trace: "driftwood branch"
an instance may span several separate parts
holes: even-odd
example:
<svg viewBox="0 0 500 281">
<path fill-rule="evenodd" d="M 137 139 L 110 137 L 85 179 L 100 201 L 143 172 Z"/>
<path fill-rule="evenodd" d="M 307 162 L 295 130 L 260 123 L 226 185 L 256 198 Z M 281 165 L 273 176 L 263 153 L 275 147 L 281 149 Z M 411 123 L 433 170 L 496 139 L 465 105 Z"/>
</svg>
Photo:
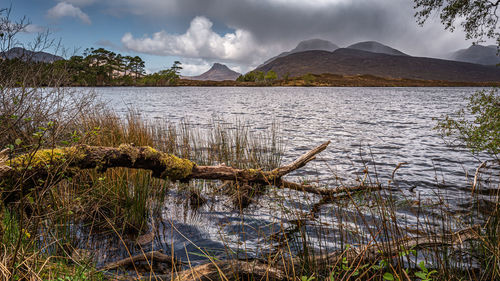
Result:
<svg viewBox="0 0 500 281">
<path fill-rule="evenodd" d="M 147 262 L 150 266 L 154 263 L 162 263 L 166 264 L 171 267 L 174 267 L 181 264 L 178 260 L 171 256 L 165 254 L 160 251 L 151 251 L 151 252 L 140 254 L 133 256 L 114 262 L 109 263 L 104 266 L 99 270 L 111 270 L 119 268 L 125 268 L 133 266 L 133 264 L 141 262 Z"/>
</svg>

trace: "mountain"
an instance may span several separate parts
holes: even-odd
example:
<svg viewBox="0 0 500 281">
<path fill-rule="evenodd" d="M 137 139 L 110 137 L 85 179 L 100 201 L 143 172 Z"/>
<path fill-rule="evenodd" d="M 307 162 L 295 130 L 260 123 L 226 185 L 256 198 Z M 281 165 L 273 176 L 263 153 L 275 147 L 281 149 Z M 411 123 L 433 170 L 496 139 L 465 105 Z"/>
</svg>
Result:
<svg viewBox="0 0 500 281">
<path fill-rule="evenodd" d="M 450 59 L 458 61 L 468 62 L 473 63 L 487 65 L 495 65 L 500 63 L 500 56 L 497 55 L 497 47 L 493 45 L 487 46 L 477 45 L 473 45 L 466 49 L 459 50 L 455 52 L 450 55 Z"/>
<path fill-rule="evenodd" d="M 217 81 L 232 80 L 236 80 L 241 74 L 230 69 L 225 65 L 217 63 L 214 63 L 210 70 L 200 75 L 196 76 L 188 76 L 180 77 L 184 79 L 195 80 L 206 80 Z"/>
<path fill-rule="evenodd" d="M 14 47 L 5 52 L 0 53 L 0 58 L 5 59 L 11 59 L 18 58 L 24 61 L 41 62 L 51 63 L 59 60 L 63 60 L 63 58 L 49 53 L 38 51 L 40 52 L 35 52 L 19 47 Z"/>
<path fill-rule="evenodd" d="M 271 58 L 264 62 L 262 65 L 264 65 L 272 61 L 277 58 L 286 56 L 290 54 L 306 51 L 317 50 L 329 51 L 333 51 L 339 48 L 337 45 L 329 41 L 320 39 L 311 39 L 309 40 L 301 41 L 295 48 L 290 51 L 281 53 L 277 56 Z"/>
<path fill-rule="evenodd" d="M 370 52 L 377 53 L 379 53 L 391 55 L 408 56 L 408 55 L 398 50 L 382 44 L 374 41 L 364 41 L 366 42 L 361 42 L 351 45 L 346 48 L 351 49 L 353 49 Z"/>
<path fill-rule="evenodd" d="M 436 80 L 470 82 L 500 82 L 500 68 L 469 63 L 421 57 L 415 57 L 368 52 L 354 49 L 342 48 L 332 52 L 322 51 L 310 51 L 291 54 L 284 57 L 278 58 L 271 62 L 256 69 L 256 71 L 261 71 L 266 72 L 273 69 L 280 78 L 287 74 L 291 77 L 301 76 L 309 73 L 316 74 L 321 74 L 326 73 L 344 75 L 363 75 L 367 74 L 381 77 L 396 78 L 403 78 L 427 80 Z"/>
</svg>

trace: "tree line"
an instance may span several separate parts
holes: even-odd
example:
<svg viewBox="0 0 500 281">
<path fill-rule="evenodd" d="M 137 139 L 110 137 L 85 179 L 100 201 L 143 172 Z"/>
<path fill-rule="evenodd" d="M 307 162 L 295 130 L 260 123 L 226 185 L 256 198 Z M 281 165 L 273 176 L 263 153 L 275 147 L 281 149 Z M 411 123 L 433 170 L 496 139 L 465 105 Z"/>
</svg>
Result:
<svg viewBox="0 0 500 281">
<path fill-rule="evenodd" d="M 275 71 L 271 70 L 266 73 L 265 73 L 261 71 L 252 71 L 238 77 L 237 80 L 239 82 L 271 82 L 278 79 L 277 73 Z"/>
<path fill-rule="evenodd" d="M 179 78 L 179 73 L 182 68 L 180 61 L 175 61 L 171 67 L 151 74 L 146 74 L 145 69 L 145 63 L 141 57 L 137 56 L 126 56 L 101 48 L 96 49 L 92 48 L 88 48 L 84 50 L 83 55 L 76 55 L 66 60 L 65 59 L 52 62 L 42 62 L 20 57 L 9 59 L 4 59 L 0 71 L 0 75 L 12 77 L 26 77 L 18 73 L 30 71 L 30 69 L 37 68 L 36 74 L 27 81 L 19 81 L 19 85 L 29 86 L 35 84 L 50 86 L 51 82 L 48 77 L 52 77 L 51 74 L 56 73 L 64 74 L 64 81 L 61 83 L 67 86 L 167 86 L 176 85 Z"/>
</svg>

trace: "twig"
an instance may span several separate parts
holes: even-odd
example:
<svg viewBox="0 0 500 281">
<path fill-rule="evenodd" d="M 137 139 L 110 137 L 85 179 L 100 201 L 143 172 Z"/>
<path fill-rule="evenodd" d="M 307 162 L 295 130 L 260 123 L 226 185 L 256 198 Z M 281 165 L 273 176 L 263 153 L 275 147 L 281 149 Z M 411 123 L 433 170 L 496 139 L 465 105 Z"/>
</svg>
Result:
<svg viewBox="0 0 500 281">
<path fill-rule="evenodd" d="M 110 270 L 131 266 L 138 262 L 142 262 L 146 261 L 152 264 L 154 262 L 161 263 L 165 263 L 171 266 L 180 265 L 182 263 L 175 258 L 165 254 L 160 250 L 158 251 L 152 251 L 144 254 L 140 254 L 136 255 L 114 262 L 109 263 L 100 269 L 101 271 Z"/>
</svg>

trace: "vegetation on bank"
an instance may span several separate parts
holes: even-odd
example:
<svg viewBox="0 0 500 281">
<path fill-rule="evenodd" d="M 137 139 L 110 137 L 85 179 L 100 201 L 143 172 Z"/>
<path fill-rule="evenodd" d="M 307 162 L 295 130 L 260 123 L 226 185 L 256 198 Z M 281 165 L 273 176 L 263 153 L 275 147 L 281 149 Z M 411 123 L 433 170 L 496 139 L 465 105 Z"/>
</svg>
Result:
<svg viewBox="0 0 500 281">
<path fill-rule="evenodd" d="M 379 77 L 371 75 L 359 75 L 349 76 L 324 73 L 326 74 L 308 74 L 298 77 L 284 77 L 280 79 L 257 79 L 255 80 L 251 79 L 245 80 L 240 77 L 238 81 L 198 81 L 181 79 L 177 82 L 176 86 L 206 86 L 223 87 L 227 86 L 236 87 L 292 87 L 496 87 L 500 86 L 500 82 L 460 82 L 433 80 L 403 79 L 397 78 Z"/>
</svg>

